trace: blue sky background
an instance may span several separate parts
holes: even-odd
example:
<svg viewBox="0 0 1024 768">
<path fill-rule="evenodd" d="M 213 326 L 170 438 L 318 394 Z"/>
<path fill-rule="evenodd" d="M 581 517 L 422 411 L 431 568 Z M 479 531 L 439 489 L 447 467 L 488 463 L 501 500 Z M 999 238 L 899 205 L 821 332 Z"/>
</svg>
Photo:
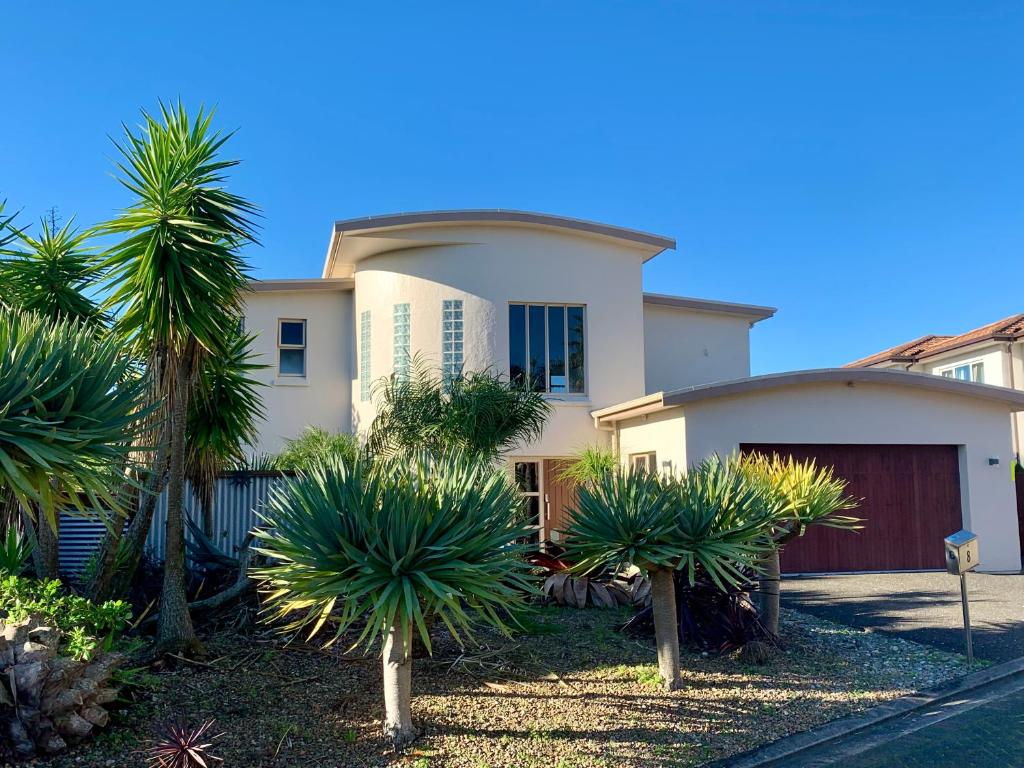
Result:
<svg viewBox="0 0 1024 768">
<path fill-rule="evenodd" d="M 1019 274 L 1024 262 L 1024 2 L 906 1 L 598 3 L 245 3 L 179 1 L 172 4 L 6 3 L 0 41 L 7 99 L 0 125 L 0 198 L 34 218 L 53 205 L 87 225 L 111 215 L 127 197 L 110 175 L 113 152 L 108 137 L 162 97 L 218 106 L 218 125 L 240 129 L 228 152 L 244 160 L 231 187 L 263 206 L 263 246 L 248 253 L 259 277 L 319 276 L 332 220 L 384 212 L 461 207 L 511 207 L 577 216 L 675 236 L 679 248 L 652 261 L 645 274 L 646 290 L 779 306 L 779 314 L 753 331 L 754 372 L 835 365 L 928 332 L 954 333 L 1024 310 Z"/>
</svg>

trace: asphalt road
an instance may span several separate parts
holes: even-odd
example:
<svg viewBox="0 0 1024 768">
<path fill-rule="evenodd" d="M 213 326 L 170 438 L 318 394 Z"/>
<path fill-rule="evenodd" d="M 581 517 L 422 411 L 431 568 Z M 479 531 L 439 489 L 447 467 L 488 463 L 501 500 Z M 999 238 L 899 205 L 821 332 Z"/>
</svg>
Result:
<svg viewBox="0 0 1024 768">
<path fill-rule="evenodd" d="M 782 605 L 850 626 L 888 632 L 917 642 L 953 652 L 964 653 L 963 625 L 958 578 L 944 573 L 898 573 L 843 575 L 786 578 L 782 585 Z M 968 575 L 968 585 L 975 657 L 993 661 L 1007 661 L 1024 655 L 1024 575 L 973 574 Z"/>
</svg>

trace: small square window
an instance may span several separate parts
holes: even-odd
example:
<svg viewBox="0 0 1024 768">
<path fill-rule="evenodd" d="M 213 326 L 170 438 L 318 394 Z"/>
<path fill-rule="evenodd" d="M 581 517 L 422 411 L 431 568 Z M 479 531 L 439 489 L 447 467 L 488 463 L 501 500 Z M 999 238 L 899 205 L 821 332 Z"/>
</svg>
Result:
<svg viewBox="0 0 1024 768">
<path fill-rule="evenodd" d="M 279 349 L 279 373 L 283 376 L 305 376 L 305 350 L 301 349 L 285 348 Z"/>
<path fill-rule="evenodd" d="M 305 321 L 281 321 L 280 326 L 280 344 L 283 346 L 305 346 Z"/>
</svg>

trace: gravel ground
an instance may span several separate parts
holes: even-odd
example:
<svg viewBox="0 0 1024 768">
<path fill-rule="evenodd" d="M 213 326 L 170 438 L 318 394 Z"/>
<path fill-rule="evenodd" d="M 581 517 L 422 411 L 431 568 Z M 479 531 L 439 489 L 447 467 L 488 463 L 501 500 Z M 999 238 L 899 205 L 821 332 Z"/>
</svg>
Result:
<svg viewBox="0 0 1024 768">
<path fill-rule="evenodd" d="M 615 632 L 626 612 L 546 608 L 539 617 L 545 631 L 511 641 L 486 634 L 483 646 L 462 656 L 453 642 L 439 643 L 435 659 L 415 662 L 413 715 L 425 734 L 405 755 L 388 751 L 378 734 L 381 708 L 379 659 L 305 647 L 282 649 L 268 637 L 217 636 L 208 642 L 212 666 L 182 665 L 177 670 L 151 676 L 131 706 L 93 743 L 68 756 L 34 764 L 48 768 L 137 768 L 145 763 L 138 752 L 159 724 L 182 719 L 194 725 L 213 717 L 223 734 L 213 751 L 227 768 L 329 768 L 345 766 L 410 766 L 414 768 L 551 768 L 692 766 L 733 754 L 962 674 L 963 658 L 886 635 L 852 629 L 792 611 L 782 614 L 785 649 L 764 666 L 745 667 L 735 655 L 712 657 L 690 652 L 683 657 L 685 689 L 669 695 L 658 691 L 653 645 Z"/>
</svg>

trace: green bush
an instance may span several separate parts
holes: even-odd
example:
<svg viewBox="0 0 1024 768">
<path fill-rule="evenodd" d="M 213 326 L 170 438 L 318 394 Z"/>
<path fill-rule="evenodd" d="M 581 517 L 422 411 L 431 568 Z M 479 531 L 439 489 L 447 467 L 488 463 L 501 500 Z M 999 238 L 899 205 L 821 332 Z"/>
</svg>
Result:
<svg viewBox="0 0 1024 768">
<path fill-rule="evenodd" d="M 67 592 L 60 580 L 45 580 L 10 575 L 0 577 L 0 614 L 5 620 L 19 621 L 32 614 L 38 614 L 64 634 L 62 645 L 76 658 L 88 658 L 97 647 L 107 650 L 114 646 L 131 618 L 130 606 L 124 601 L 107 601 L 98 605 L 87 599 Z"/>
<path fill-rule="evenodd" d="M 358 440 L 355 435 L 347 433 L 331 433 L 319 427 L 308 427 L 298 438 L 287 440 L 284 449 L 271 459 L 273 469 L 285 471 L 307 471 L 314 467 L 339 461 L 345 465 L 351 465 L 356 459 L 360 451 Z"/>
</svg>

